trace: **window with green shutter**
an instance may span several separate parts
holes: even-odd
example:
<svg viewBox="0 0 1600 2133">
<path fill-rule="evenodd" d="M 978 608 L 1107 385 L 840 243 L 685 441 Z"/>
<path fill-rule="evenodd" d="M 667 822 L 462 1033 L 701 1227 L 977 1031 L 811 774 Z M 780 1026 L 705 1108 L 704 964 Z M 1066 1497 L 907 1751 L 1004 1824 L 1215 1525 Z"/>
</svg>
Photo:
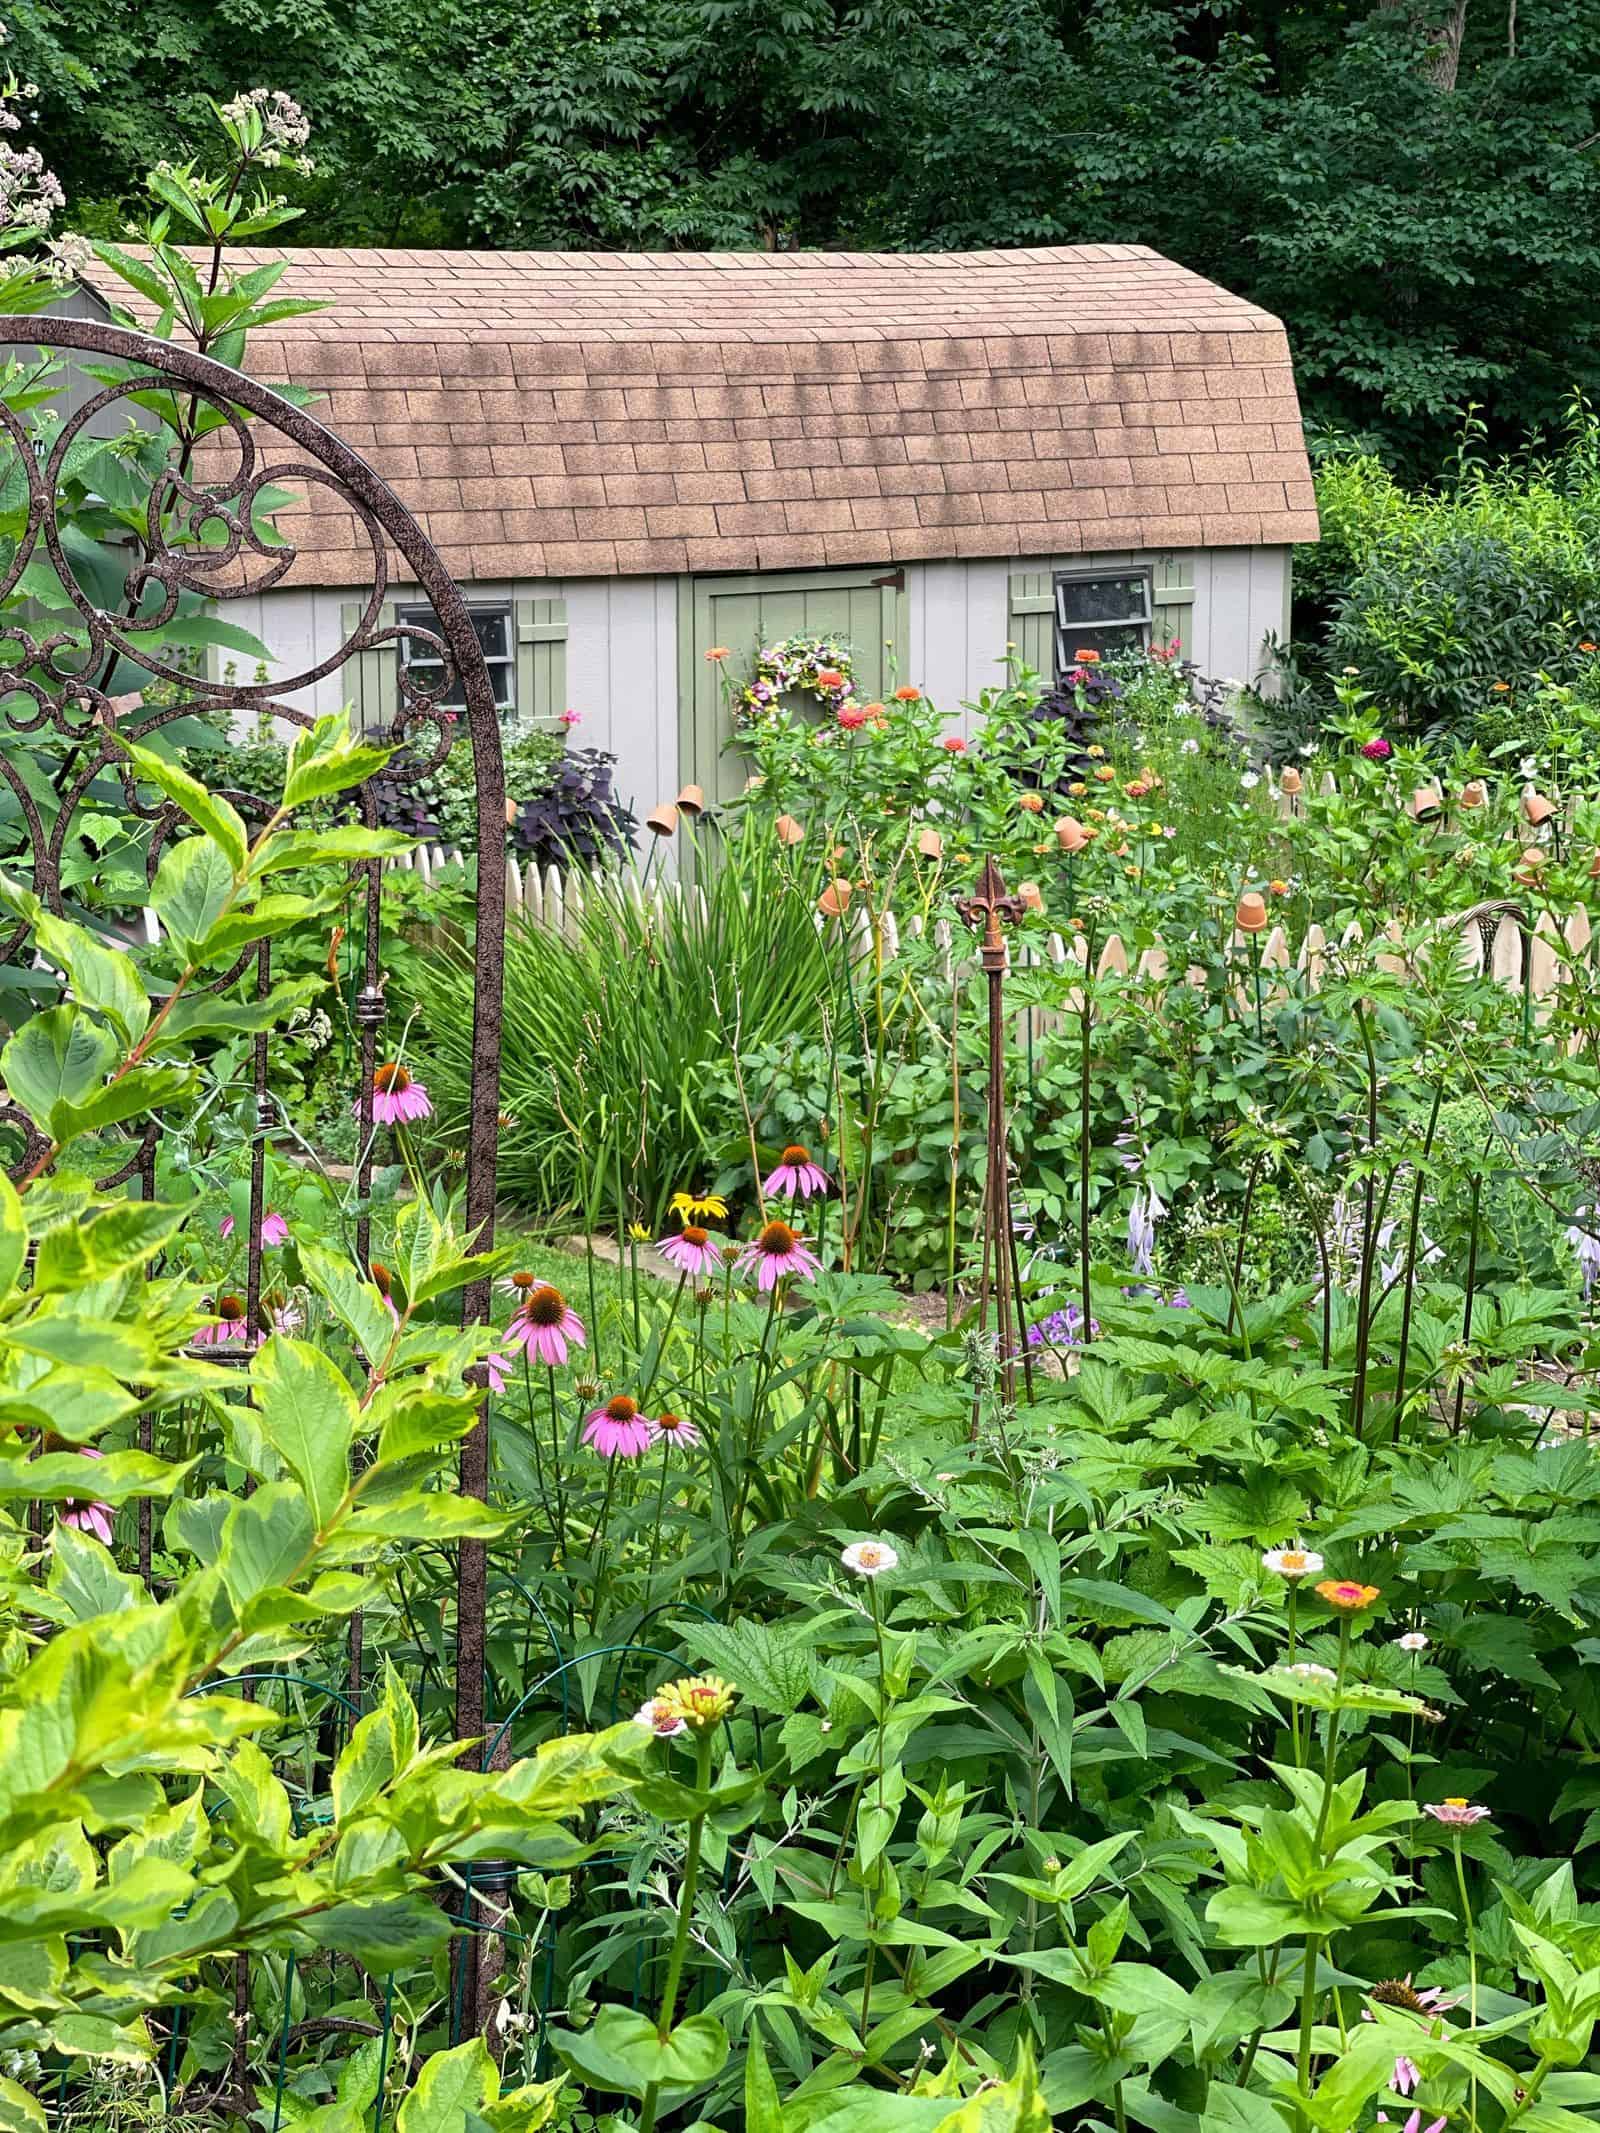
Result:
<svg viewBox="0 0 1600 2133">
<path fill-rule="evenodd" d="M 540 722 L 558 720 L 566 705 L 566 610 L 564 601 L 527 599 L 484 601 L 468 599 L 468 613 L 484 657 L 502 719 L 508 727 L 524 728 Z M 389 723 L 400 702 L 399 675 L 401 663 L 430 694 L 440 680 L 442 665 L 438 651 L 423 639 L 400 636 L 362 653 L 353 662 L 356 709 L 363 726 Z M 431 607 L 420 603 L 385 604 L 378 616 L 380 629 L 411 626 L 434 635 L 441 634 Z M 363 608 L 350 602 L 342 608 L 343 631 L 347 639 L 358 625 Z M 457 678 L 438 700 L 459 711 L 465 700 Z"/>
</svg>

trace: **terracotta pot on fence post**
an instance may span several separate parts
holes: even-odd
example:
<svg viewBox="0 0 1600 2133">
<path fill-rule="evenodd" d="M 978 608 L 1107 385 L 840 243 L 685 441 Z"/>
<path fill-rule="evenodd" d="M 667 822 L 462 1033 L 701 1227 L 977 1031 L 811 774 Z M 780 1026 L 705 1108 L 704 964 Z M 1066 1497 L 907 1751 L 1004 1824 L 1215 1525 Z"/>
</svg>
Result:
<svg viewBox="0 0 1600 2133">
<path fill-rule="evenodd" d="M 684 813 L 695 818 L 703 812 L 706 804 L 703 790 L 698 784 L 688 783 L 683 786 L 677 798 L 676 805 Z"/>
<path fill-rule="evenodd" d="M 671 803 L 661 803 L 646 815 L 646 825 L 657 837 L 666 838 L 676 833 L 679 819 L 677 807 Z"/>
<path fill-rule="evenodd" d="M 1240 895 L 1236 906 L 1235 923 L 1238 930 L 1247 935 L 1254 935 L 1265 929 L 1270 921 L 1265 899 L 1259 891 L 1246 891 Z"/>
<path fill-rule="evenodd" d="M 1279 793 L 1296 799 L 1303 792 L 1303 779 L 1299 770 L 1292 764 L 1284 768 L 1277 781 Z"/>
<path fill-rule="evenodd" d="M 1475 809 L 1486 805 L 1488 797 L 1487 787 L 1483 779 L 1471 779 L 1464 785 L 1459 796 L 1459 806 L 1465 809 Z"/>
<path fill-rule="evenodd" d="M 786 846 L 794 846 L 803 840 L 805 833 L 803 825 L 790 814 L 784 813 L 777 817 L 773 825 L 774 833 L 780 843 Z"/>
<path fill-rule="evenodd" d="M 1525 820 L 1534 828 L 1540 827 L 1556 813 L 1555 804 L 1545 796 L 1536 792 L 1524 793 L 1521 803 L 1521 811 Z"/>
<path fill-rule="evenodd" d="M 1410 810 L 1415 820 L 1420 823 L 1435 821 L 1443 814 L 1443 798 L 1438 788 L 1432 786 L 1415 788 L 1410 803 Z"/>
<path fill-rule="evenodd" d="M 1054 824 L 1054 832 L 1058 845 L 1069 853 L 1075 853 L 1085 848 L 1089 841 L 1089 835 L 1082 823 L 1072 816 L 1063 816 Z"/>
<path fill-rule="evenodd" d="M 941 833 L 934 828 L 925 828 L 919 834 L 916 848 L 919 855 L 932 861 L 942 861 L 944 854 L 944 846 Z"/>
<path fill-rule="evenodd" d="M 843 877 L 835 877 L 819 897 L 817 907 L 824 916 L 837 919 L 845 917 L 853 894 L 852 882 Z"/>
</svg>

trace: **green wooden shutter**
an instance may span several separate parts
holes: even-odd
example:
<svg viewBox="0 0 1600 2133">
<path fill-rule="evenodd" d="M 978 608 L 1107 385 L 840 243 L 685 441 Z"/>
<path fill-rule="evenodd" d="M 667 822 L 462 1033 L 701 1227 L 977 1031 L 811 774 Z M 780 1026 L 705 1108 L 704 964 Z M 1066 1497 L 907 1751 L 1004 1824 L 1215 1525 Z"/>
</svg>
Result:
<svg viewBox="0 0 1600 2133">
<path fill-rule="evenodd" d="M 391 724 L 399 705 L 398 669 L 399 658 L 397 641 L 392 639 L 356 655 L 343 671 L 353 676 L 352 702 L 358 727 L 364 729 Z M 348 602 L 341 607 L 341 628 L 345 643 L 356 633 L 365 609 L 365 602 Z M 392 629 L 397 619 L 394 603 L 382 603 L 375 626 L 380 629 Z"/>
<path fill-rule="evenodd" d="M 1037 672 L 1048 686 L 1054 681 L 1054 598 L 1052 573 L 1048 570 L 1013 574 L 1009 579 L 1009 608 L 1008 639 L 1014 647 L 1013 658 L 1021 665 Z"/>
<path fill-rule="evenodd" d="M 1191 655 L 1193 638 L 1193 610 L 1196 595 L 1192 557 L 1169 555 L 1156 558 L 1153 585 L 1153 640 L 1163 646 L 1176 638 L 1183 656 Z"/>
<path fill-rule="evenodd" d="M 515 634 L 516 722 L 522 726 L 556 720 L 566 707 L 566 662 L 567 620 L 564 600 L 518 599 L 515 604 Z"/>
</svg>

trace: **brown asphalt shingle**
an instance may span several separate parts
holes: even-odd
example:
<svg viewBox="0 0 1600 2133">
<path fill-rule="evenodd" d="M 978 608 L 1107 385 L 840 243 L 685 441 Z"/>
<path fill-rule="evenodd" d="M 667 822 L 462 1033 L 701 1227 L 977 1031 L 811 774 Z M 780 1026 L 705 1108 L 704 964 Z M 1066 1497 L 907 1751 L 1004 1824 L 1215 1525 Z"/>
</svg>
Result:
<svg viewBox="0 0 1600 2133">
<path fill-rule="evenodd" d="M 274 295 L 325 298 L 334 307 L 257 336 L 250 354 L 254 374 L 317 392 L 316 412 L 387 477 L 460 579 L 748 570 L 825 563 L 1314 540 L 1318 524 L 1286 338 L 1277 319 L 1143 247 L 1109 245 L 962 254 L 631 254 L 256 250 L 231 255 L 238 264 L 287 263 Z M 353 515 L 315 487 L 309 504 L 279 521 L 300 550 L 291 583 L 340 585 L 366 575 L 366 539 Z"/>
</svg>

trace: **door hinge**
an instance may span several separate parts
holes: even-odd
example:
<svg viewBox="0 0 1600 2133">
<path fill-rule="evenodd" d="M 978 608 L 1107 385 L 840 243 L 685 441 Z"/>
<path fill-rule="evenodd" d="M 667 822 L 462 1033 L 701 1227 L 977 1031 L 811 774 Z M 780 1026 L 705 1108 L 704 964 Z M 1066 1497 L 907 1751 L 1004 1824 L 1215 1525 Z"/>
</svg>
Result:
<svg viewBox="0 0 1600 2133">
<path fill-rule="evenodd" d="M 888 587 L 900 591 L 905 590 L 905 573 L 903 566 L 891 572 L 870 580 L 871 585 L 876 588 Z"/>
</svg>

